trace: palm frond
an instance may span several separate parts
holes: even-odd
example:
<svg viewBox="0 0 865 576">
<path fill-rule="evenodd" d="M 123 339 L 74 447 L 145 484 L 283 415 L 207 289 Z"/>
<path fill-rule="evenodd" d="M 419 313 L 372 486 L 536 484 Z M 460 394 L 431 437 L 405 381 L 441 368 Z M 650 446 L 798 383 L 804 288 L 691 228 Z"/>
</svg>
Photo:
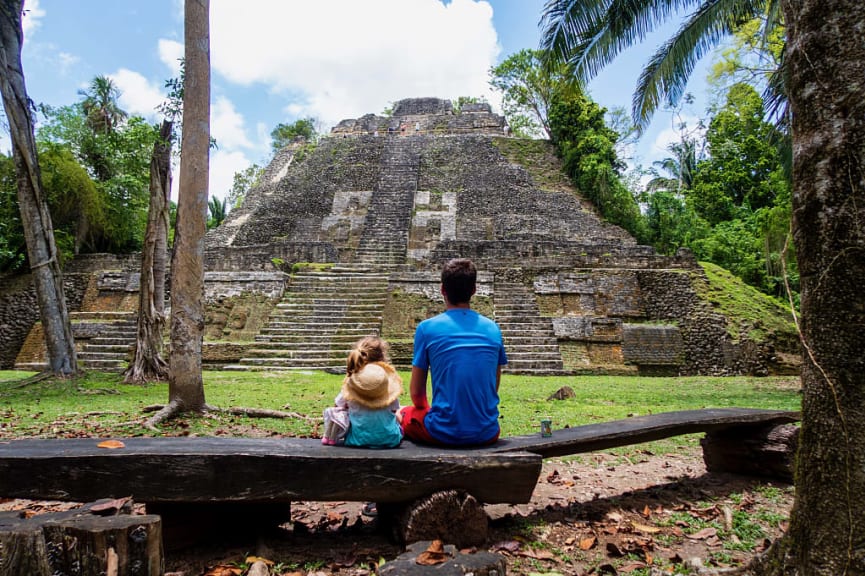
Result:
<svg viewBox="0 0 865 576">
<path fill-rule="evenodd" d="M 733 33 L 738 25 L 761 14 L 768 0 L 706 0 L 686 21 L 673 38 L 664 43 L 651 58 L 641 73 L 632 104 L 632 113 L 637 127 L 644 129 L 658 107 L 664 104 L 676 104 L 684 93 L 688 81 L 697 61 L 709 51 L 716 47 L 722 38 Z"/>
<path fill-rule="evenodd" d="M 789 133 L 790 125 L 790 117 L 789 102 L 787 97 L 786 88 L 788 81 L 789 68 L 785 57 L 786 49 L 782 54 L 778 67 L 770 75 L 765 89 L 762 95 L 766 112 L 769 117 L 775 120 L 776 127 L 780 132 Z"/>
<path fill-rule="evenodd" d="M 549 51 L 557 59 L 567 61 L 574 65 L 578 76 L 583 81 L 594 76 L 624 49 L 643 40 L 647 34 L 681 11 L 700 3 L 703 0 L 549 0 L 542 17 L 542 48 Z"/>
</svg>

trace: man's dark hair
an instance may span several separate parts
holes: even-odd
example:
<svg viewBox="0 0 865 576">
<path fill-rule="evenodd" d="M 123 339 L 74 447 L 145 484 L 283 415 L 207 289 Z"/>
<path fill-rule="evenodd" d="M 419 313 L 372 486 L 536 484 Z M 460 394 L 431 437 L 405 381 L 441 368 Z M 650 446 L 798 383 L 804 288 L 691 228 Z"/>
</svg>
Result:
<svg viewBox="0 0 865 576">
<path fill-rule="evenodd" d="M 467 259 L 452 259 L 445 263 L 441 275 L 441 282 L 449 303 L 454 304 L 459 304 L 468 303 L 475 290 L 477 275 L 477 269 L 471 260 Z"/>
</svg>

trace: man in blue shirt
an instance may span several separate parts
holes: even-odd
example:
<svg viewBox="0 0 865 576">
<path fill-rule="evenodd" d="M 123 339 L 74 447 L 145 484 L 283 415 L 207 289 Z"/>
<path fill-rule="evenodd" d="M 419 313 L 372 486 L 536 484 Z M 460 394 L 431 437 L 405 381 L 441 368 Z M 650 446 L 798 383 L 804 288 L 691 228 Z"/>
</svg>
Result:
<svg viewBox="0 0 865 576">
<path fill-rule="evenodd" d="M 412 440 L 437 445 L 464 446 L 489 444 L 497 441 L 500 431 L 498 420 L 498 391 L 502 366 L 507 363 L 501 332 L 497 323 L 470 309 L 470 300 L 476 289 L 477 269 L 469 259 L 455 259 L 446 262 L 441 275 L 441 290 L 446 306 L 446 311 L 419 324 L 415 333 L 410 390 L 412 405 L 404 407 L 400 413 L 401 423 L 405 437 Z M 427 401 L 427 375 L 431 372 L 433 404 Z"/>
</svg>

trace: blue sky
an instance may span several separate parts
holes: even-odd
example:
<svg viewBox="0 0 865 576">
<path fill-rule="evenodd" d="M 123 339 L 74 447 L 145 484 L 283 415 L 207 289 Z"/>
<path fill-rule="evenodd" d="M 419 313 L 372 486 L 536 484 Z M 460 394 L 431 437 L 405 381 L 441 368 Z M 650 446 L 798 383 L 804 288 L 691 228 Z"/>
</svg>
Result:
<svg viewBox="0 0 865 576">
<path fill-rule="evenodd" d="M 262 0 L 211 0 L 212 132 L 220 148 L 211 154 L 211 194 L 222 198 L 228 191 L 234 173 L 254 162 L 261 165 L 269 159 L 270 131 L 279 123 L 309 116 L 319 118 L 325 131 L 342 119 L 380 112 L 392 102 L 405 97 L 484 95 L 496 106 L 496 96 L 489 93 L 487 70 L 502 59 L 524 48 L 537 48 L 543 0 Z M 120 105 L 128 111 L 158 121 L 154 107 L 164 98 L 164 81 L 176 75 L 183 39 L 182 0 L 26 0 L 25 35 L 23 63 L 29 95 L 34 102 L 65 106 L 80 99 L 78 93 L 95 75 L 110 75 L 122 91 Z M 641 64 L 652 52 L 661 35 L 631 49 L 590 83 L 589 92 L 604 107 L 628 106 Z M 638 144 L 635 155 L 645 166 L 665 154 L 663 148 L 672 135 L 670 114 L 660 113 Z M 702 114 L 704 65 L 696 72 L 691 91 L 699 97 L 691 113 Z M 0 145 L 8 150 L 8 136 Z"/>
</svg>

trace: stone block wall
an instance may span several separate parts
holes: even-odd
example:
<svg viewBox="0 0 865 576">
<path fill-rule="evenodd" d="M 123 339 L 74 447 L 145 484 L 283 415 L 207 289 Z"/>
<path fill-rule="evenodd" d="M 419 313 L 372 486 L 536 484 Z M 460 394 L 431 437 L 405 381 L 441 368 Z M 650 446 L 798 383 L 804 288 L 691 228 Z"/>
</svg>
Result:
<svg viewBox="0 0 865 576">
<path fill-rule="evenodd" d="M 17 356 L 33 326 L 39 319 L 39 314 L 35 288 L 30 274 L 0 277 L 0 369 L 13 369 Z M 65 273 L 63 283 L 68 311 L 74 311 L 79 309 L 88 285 L 89 275 L 84 273 Z M 44 344 L 40 352 L 44 355 Z"/>
</svg>

